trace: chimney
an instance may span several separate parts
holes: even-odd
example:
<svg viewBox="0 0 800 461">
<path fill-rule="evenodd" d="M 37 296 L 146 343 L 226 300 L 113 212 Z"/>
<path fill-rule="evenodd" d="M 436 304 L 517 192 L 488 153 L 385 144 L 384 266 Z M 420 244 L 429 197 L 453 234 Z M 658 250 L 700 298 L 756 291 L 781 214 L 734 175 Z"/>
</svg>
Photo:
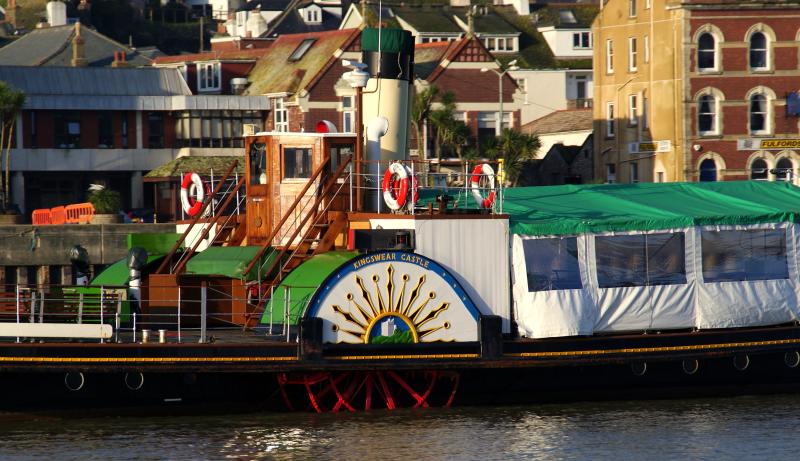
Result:
<svg viewBox="0 0 800 461">
<path fill-rule="evenodd" d="M 477 6 L 469 6 L 467 14 L 468 21 L 468 25 L 467 38 L 472 38 L 475 36 L 474 23 L 474 17 Z"/>
<path fill-rule="evenodd" d="M 67 24 L 67 9 L 66 4 L 60 1 L 51 1 L 46 4 L 46 11 L 47 21 L 51 27 L 63 26 Z"/>
<path fill-rule="evenodd" d="M 22 8 L 16 4 L 16 0 L 8 0 L 6 11 L 6 21 L 10 24 L 15 28 L 19 28 L 20 24 L 17 23 L 19 13 Z"/>
<path fill-rule="evenodd" d="M 126 53 L 123 51 L 114 52 L 114 60 L 111 66 L 113 68 L 124 68 L 129 67 L 129 63 L 126 60 Z"/>
<path fill-rule="evenodd" d="M 84 67 L 88 66 L 88 62 L 85 56 L 84 44 L 84 40 L 81 35 L 81 22 L 75 22 L 75 35 L 72 40 L 72 54 L 71 65 L 74 67 Z"/>
</svg>

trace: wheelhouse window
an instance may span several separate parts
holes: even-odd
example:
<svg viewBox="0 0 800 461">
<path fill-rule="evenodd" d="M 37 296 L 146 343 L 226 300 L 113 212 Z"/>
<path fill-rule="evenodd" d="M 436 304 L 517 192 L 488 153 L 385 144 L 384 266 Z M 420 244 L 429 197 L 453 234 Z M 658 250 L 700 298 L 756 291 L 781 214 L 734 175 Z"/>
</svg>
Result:
<svg viewBox="0 0 800 461">
<path fill-rule="evenodd" d="M 268 183 L 266 150 L 266 143 L 251 143 L 249 150 L 250 182 L 251 185 L 263 185 Z"/>
<path fill-rule="evenodd" d="M 750 48 L 749 52 L 750 66 L 751 70 L 764 70 L 768 68 L 768 41 L 766 35 L 761 32 L 756 32 L 750 36 Z"/>
<path fill-rule="evenodd" d="M 768 166 L 765 160 L 760 158 L 754 160 L 751 164 L 751 170 L 750 179 L 755 180 L 759 180 L 764 181 L 768 180 L 768 175 L 769 171 Z"/>
<path fill-rule="evenodd" d="M 582 285 L 580 277 L 577 248 L 577 237 L 572 237 L 558 238 L 526 239 L 522 241 L 526 264 L 528 292 L 573 289 L 581 289 Z"/>
<path fill-rule="evenodd" d="M 750 97 L 749 110 L 749 122 L 750 132 L 753 134 L 765 134 L 769 132 L 768 118 L 769 112 L 768 98 L 763 94 L 754 94 Z"/>
<path fill-rule="evenodd" d="M 698 132 L 700 136 L 717 134 L 717 107 L 716 98 L 711 95 L 702 95 L 698 100 Z"/>
<path fill-rule="evenodd" d="M 283 179 L 289 179 L 308 178 L 311 176 L 312 156 L 312 150 L 310 147 L 306 148 L 286 147 L 283 150 Z"/>
<path fill-rule="evenodd" d="M 113 123 L 113 112 L 102 111 L 97 113 L 98 132 L 98 148 L 114 148 Z"/>
<path fill-rule="evenodd" d="M 80 116 L 80 112 L 74 111 L 55 112 L 53 117 L 54 139 L 54 144 L 56 148 L 76 148 L 80 147 L 81 124 Z"/>
<path fill-rule="evenodd" d="M 599 288 L 686 284 L 685 267 L 685 237 L 683 232 L 670 233 L 611 236 L 595 236 L 595 254 L 598 284 Z"/>
<path fill-rule="evenodd" d="M 710 33 L 704 33 L 698 38 L 697 61 L 697 66 L 699 71 L 705 71 L 716 70 L 716 45 L 714 36 Z"/>
<path fill-rule="evenodd" d="M 745 230 L 701 231 L 701 237 L 703 278 L 706 283 L 711 282 L 746 281 L 782 279 L 788 279 L 788 270 L 786 250 L 786 232 L 782 229 L 751 229 Z"/>
</svg>

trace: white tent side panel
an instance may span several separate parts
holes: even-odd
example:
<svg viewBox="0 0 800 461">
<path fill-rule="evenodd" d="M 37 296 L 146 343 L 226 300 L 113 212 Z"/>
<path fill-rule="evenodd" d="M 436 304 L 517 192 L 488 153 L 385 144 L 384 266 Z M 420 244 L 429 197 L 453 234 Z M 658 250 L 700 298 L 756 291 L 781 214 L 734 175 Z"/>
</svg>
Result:
<svg viewBox="0 0 800 461">
<path fill-rule="evenodd" d="M 415 227 L 416 251 L 421 254 L 434 260 L 449 270 L 458 280 L 481 313 L 501 316 L 503 333 L 510 333 L 510 319 L 509 240 L 508 221 L 504 219 L 423 219 L 419 217 L 414 221 Z"/>
</svg>

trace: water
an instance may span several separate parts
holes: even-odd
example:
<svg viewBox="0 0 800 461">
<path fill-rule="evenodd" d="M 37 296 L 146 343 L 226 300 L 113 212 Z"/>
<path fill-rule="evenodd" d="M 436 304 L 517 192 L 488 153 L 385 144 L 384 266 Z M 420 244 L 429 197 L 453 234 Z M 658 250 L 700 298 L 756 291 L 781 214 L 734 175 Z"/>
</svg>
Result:
<svg viewBox="0 0 800 461">
<path fill-rule="evenodd" d="M 311 459 L 344 461 L 368 459 L 389 460 L 654 460 L 799 459 L 800 441 L 796 436 L 800 422 L 800 395 L 719 399 L 621 402 L 526 406 L 387 411 L 352 414 L 261 414 L 190 417 L 35 417 L 5 414 L 0 416 L 0 460 L 109 460 L 167 459 L 172 460 L 282 460 Z"/>
</svg>

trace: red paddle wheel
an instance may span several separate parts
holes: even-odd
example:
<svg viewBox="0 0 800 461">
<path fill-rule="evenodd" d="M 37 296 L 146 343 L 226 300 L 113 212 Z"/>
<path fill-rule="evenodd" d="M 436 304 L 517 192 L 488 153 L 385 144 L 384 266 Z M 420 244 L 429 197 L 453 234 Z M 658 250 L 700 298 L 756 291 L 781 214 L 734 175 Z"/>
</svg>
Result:
<svg viewBox="0 0 800 461">
<path fill-rule="evenodd" d="M 345 409 L 351 412 L 381 408 L 392 410 L 398 408 L 423 408 L 433 406 L 451 406 L 459 386 L 459 373 L 450 371 L 425 371 L 407 372 L 385 371 L 354 371 L 346 372 L 280 373 L 277 378 L 281 394 L 288 409 L 292 411 L 305 407 L 318 413 L 339 411 Z"/>
</svg>

